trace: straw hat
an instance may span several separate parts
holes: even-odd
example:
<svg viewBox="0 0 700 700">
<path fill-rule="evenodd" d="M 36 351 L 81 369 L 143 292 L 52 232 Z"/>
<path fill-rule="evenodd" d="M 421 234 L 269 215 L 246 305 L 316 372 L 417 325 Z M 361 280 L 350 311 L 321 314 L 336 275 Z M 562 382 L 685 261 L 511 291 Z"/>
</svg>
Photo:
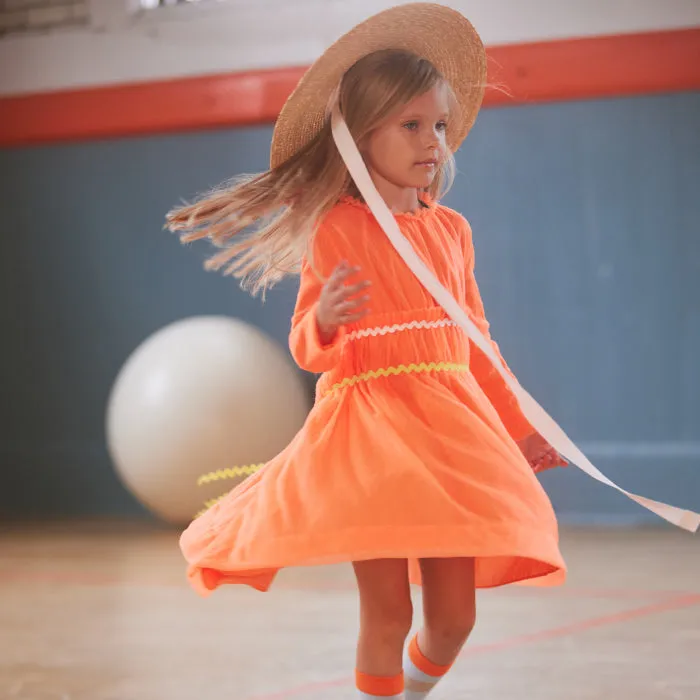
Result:
<svg viewBox="0 0 700 700">
<path fill-rule="evenodd" d="M 271 148 L 271 168 L 281 164 L 312 140 L 323 126 L 330 97 L 339 84 L 345 72 L 363 57 L 378 50 L 397 49 L 409 51 L 428 60 L 442 73 L 453 89 L 461 108 L 460 119 L 448 125 L 447 142 L 454 152 L 466 137 L 476 118 L 482 101 L 486 78 L 486 55 L 482 41 L 471 23 L 456 10 L 433 3 L 412 3 L 395 7 L 380 13 L 359 24 L 329 47 L 304 75 L 282 109 L 275 126 Z"/>
</svg>

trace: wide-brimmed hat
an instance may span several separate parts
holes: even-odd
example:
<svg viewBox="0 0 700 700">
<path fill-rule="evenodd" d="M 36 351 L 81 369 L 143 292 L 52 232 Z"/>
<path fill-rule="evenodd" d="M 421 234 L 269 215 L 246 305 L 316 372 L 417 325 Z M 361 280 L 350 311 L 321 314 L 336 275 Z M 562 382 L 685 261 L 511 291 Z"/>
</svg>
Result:
<svg viewBox="0 0 700 700">
<path fill-rule="evenodd" d="M 452 151 L 456 151 L 473 125 L 481 105 L 486 81 L 486 53 L 482 42 L 473 25 L 458 11 L 435 3 L 411 3 L 397 6 L 375 15 L 356 26 L 330 46 L 306 72 L 282 109 L 276 123 L 272 139 L 270 163 L 273 168 L 284 162 L 311 141 L 321 129 L 327 117 L 328 103 L 346 71 L 364 56 L 379 50 L 398 49 L 411 52 L 430 61 L 449 83 L 459 103 L 461 113 L 447 125 L 447 142 Z"/>
</svg>

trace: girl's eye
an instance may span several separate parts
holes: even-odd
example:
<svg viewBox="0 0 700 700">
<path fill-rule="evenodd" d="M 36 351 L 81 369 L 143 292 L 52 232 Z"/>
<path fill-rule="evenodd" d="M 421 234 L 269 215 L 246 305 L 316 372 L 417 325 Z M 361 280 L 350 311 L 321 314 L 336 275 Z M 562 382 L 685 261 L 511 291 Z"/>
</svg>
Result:
<svg viewBox="0 0 700 700">
<path fill-rule="evenodd" d="M 409 122 L 408 122 L 403 125 L 406 129 L 410 130 L 414 130 L 418 128 L 418 122 L 416 121 L 411 121 Z"/>
<path fill-rule="evenodd" d="M 444 121 L 439 121 L 436 126 L 439 131 L 443 131 L 446 130 L 447 126 L 447 123 Z"/>
</svg>

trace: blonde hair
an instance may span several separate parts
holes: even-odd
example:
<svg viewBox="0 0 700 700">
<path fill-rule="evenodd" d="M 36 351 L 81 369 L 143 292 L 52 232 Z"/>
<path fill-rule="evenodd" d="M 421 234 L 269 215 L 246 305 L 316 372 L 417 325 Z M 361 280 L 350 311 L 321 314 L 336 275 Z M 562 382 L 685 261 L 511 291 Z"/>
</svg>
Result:
<svg viewBox="0 0 700 700">
<path fill-rule="evenodd" d="M 183 244 L 208 237 L 214 245 L 224 249 L 205 262 L 206 269 L 218 270 L 225 266 L 224 273 L 241 279 L 241 286 L 254 294 L 264 292 L 286 276 L 298 272 L 301 259 L 310 251 L 310 242 L 318 222 L 344 195 L 359 196 L 333 140 L 328 116 L 322 128 L 315 138 L 288 160 L 273 169 L 227 183 L 201 197 L 193 203 L 173 210 L 167 216 L 167 228 L 180 233 Z M 358 146 L 380 123 L 405 104 L 439 84 L 445 84 L 449 94 L 451 118 L 457 118 L 458 103 L 445 79 L 430 62 L 407 51 L 391 49 L 374 52 L 361 59 L 344 74 L 335 99 L 353 137 Z M 455 170 L 453 155 L 450 151 L 427 193 L 437 201 L 451 187 Z M 253 230 L 234 242 L 230 240 L 254 226 Z"/>
</svg>

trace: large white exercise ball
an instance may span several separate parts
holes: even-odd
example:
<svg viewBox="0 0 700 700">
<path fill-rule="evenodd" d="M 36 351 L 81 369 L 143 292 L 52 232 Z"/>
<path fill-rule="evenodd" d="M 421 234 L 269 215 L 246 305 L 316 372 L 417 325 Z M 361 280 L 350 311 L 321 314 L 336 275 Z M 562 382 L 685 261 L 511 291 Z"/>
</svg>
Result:
<svg viewBox="0 0 700 700">
<path fill-rule="evenodd" d="M 106 420 L 108 449 L 120 479 L 143 505 L 166 522 L 185 525 L 213 498 L 226 492 L 254 471 L 254 466 L 267 461 L 281 451 L 301 428 L 310 408 L 311 398 L 299 372 L 280 346 L 258 329 L 236 319 L 206 316 L 190 318 L 173 323 L 147 338 L 128 358 L 116 379 L 109 397 Z M 201 476 L 216 472 L 223 478 L 209 479 L 198 485 Z"/>
</svg>

